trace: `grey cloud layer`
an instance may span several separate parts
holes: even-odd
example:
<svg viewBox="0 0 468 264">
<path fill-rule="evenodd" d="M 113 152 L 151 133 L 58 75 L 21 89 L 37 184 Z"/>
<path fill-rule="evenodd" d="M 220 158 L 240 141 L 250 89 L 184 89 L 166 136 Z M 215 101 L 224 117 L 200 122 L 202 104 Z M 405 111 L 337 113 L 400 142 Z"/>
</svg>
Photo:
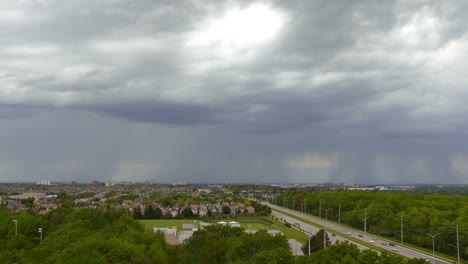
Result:
<svg viewBox="0 0 468 264">
<path fill-rule="evenodd" d="M 154 1 L 44 1 L 28 2 L 6 1 L 1 4 L 0 24 L 0 126 L 3 130 L 2 141 L 13 149 L 0 151 L 0 180 L 26 179 L 36 171 L 41 171 L 33 179 L 48 177 L 56 179 L 158 178 L 164 180 L 223 182 L 227 176 L 233 181 L 274 182 L 320 181 L 417 182 L 465 182 L 468 175 L 468 149 L 461 143 L 467 131 L 468 80 L 464 77 L 468 62 L 467 4 L 453 1 L 383 1 L 293 1 L 259 2 L 281 14 L 283 24 L 275 37 L 263 43 L 225 42 L 221 37 L 204 35 L 207 25 L 222 18 L 228 10 L 240 10 L 254 6 L 254 2 Z M 68 138 L 67 148 L 48 148 L 62 138 Z M 72 127 L 49 134 L 43 131 L 67 125 Z M 87 159 L 87 151 L 101 153 L 97 159 Z M 28 154 L 39 150 L 44 150 L 40 157 Z M 95 142 L 80 150 L 79 145 L 90 141 Z M 102 131 L 117 131 L 114 136 Z M 24 168 L 23 163 L 30 163 L 30 169 Z"/>
</svg>

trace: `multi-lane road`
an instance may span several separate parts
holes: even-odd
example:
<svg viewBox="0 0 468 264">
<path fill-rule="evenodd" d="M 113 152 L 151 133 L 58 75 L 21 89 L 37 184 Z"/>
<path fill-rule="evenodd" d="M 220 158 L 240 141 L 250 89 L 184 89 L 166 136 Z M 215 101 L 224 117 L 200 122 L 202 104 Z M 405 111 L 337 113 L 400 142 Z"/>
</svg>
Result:
<svg viewBox="0 0 468 264">
<path fill-rule="evenodd" d="M 298 224 L 301 228 L 307 232 L 311 231 L 314 235 L 320 228 L 308 224 L 302 220 L 314 223 L 320 226 L 326 227 L 327 232 L 330 233 L 338 232 L 345 235 L 342 237 L 337 235 L 333 236 L 329 235 L 333 244 L 335 240 L 342 241 L 347 240 L 352 243 L 356 244 L 361 250 L 369 248 L 364 245 L 374 244 L 374 246 L 382 248 L 410 258 L 421 258 L 426 259 L 430 262 L 439 264 L 448 263 L 452 263 L 451 261 L 442 259 L 436 256 L 433 260 L 433 256 L 410 248 L 403 245 L 390 246 L 391 241 L 384 240 L 358 230 L 351 229 L 316 217 L 282 207 L 271 204 L 267 202 L 261 202 L 267 205 L 273 210 L 272 215 L 284 219 L 288 222 L 294 224 Z M 357 240 L 362 241 L 362 244 L 351 241 L 348 240 L 347 236 L 352 237 Z M 282 212 L 295 216 L 295 218 L 288 216 Z"/>
<path fill-rule="evenodd" d="M 272 211 L 272 215 L 294 225 L 297 223 L 299 228 L 305 231 L 305 233 L 309 233 L 314 234 L 318 232 L 320 228 L 315 227 L 317 226 L 310 225 L 300 220 L 296 219 L 277 211 Z M 330 235 L 334 232 L 326 232 L 329 234 L 329 238 L 332 244 L 333 244 L 337 241 L 338 241 L 342 242 L 347 240 L 347 239 L 338 235 L 334 234 L 334 236 Z M 363 244 L 356 243 L 352 241 L 348 241 L 350 242 L 357 245 L 360 250 L 370 249 L 369 248 L 362 245 Z"/>
</svg>

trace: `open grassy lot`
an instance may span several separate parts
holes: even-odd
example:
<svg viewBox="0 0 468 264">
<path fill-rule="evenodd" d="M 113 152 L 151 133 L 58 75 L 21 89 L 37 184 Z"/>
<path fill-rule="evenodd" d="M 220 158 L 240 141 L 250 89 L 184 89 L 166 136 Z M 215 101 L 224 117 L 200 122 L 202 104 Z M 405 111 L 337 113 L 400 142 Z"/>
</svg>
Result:
<svg viewBox="0 0 468 264">
<path fill-rule="evenodd" d="M 152 232 L 153 228 L 154 227 L 158 227 L 162 228 L 167 227 L 177 227 L 178 231 L 182 229 L 182 224 L 185 223 L 193 223 L 194 220 L 180 219 L 153 219 L 149 220 L 138 220 L 138 222 L 142 223 L 145 227 L 145 229 Z M 199 224 L 199 220 L 195 220 L 198 222 Z"/>
<path fill-rule="evenodd" d="M 285 236 L 289 239 L 295 239 L 301 242 L 306 242 L 307 236 L 299 231 L 293 228 L 286 227 L 283 223 L 278 222 L 270 217 L 238 217 L 236 218 L 229 218 L 213 219 L 211 218 L 202 220 L 204 222 L 216 223 L 220 221 L 226 221 L 224 222 L 234 221 L 239 222 L 242 228 L 246 229 L 263 230 L 278 230 L 282 231 Z M 182 229 L 182 223 L 192 223 L 197 220 L 197 225 L 201 220 L 199 219 L 156 219 L 154 220 L 139 220 L 139 222 L 143 224 L 148 231 L 152 231 L 153 227 L 177 227 L 178 231 Z"/>
</svg>

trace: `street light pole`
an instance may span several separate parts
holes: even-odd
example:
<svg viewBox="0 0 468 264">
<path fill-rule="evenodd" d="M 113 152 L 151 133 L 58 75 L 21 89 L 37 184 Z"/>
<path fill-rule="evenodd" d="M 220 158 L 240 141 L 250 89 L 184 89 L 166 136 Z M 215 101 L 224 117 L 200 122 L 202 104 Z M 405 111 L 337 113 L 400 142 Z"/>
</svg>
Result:
<svg viewBox="0 0 468 264">
<path fill-rule="evenodd" d="M 401 216 L 401 243 L 403 246 L 403 213 Z"/>
<path fill-rule="evenodd" d="M 363 220 L 364 220 L 364 233 L 368 232 L 367 231 L 367 208 L 365 208 L 365 216 Z"/>
<path fill-rule="evenodd" d="M 304 214 L 307 214 L 307 205 L 306 201 L 307 201 L 305 197 L 304 200 Z"/>
<path fill-rule="evenodd" d="M 432 247 L 433 251 L 432 258 L 432 263 L 435 263 L 435 245 L 434 238 L 440 233 L 437 233 L 433 235 L 428 234 L 432 239 Z"/>
<path fill-rule="evenodd" d="M 17 232 L 18 220 L 13 220 L 13 221 L 15 224 L 15 237 L 17 234 Z"/>
<path fill-rule="evenodd" d="M 321 218 L 321 198 L 319 201 L 319 218 Z"/>
<path fill-rule="evenodd" d="M 341 204 L 339 204 L 339 217 L 338 215 L 339 224 L 341 224 Z"/>
<path fill-rule="evenodd" d="M 326 248 L 326 231 L 328 223 L 327 219 L 328 219 L 327 215 L 328 211 L 328 209 L 325 210 L 326 214 L 326 221 L 324 231 L 324 236 L 323 234 L 324 238 L 324 248 Z"/>
<path fill-rule="evenodd" d="M 456 225 L 456 230 L 457 246 L 457 258 L 458 262 L 456 263 L 460 264 L 460 258 L 459 243 L 459 236 L 458 225 Z"/>
<path fill-rule="evenodd" d="M 310 247 L 311 249 L 310 240 L 312 235 L 312 231 L 310 230 L 309 230 L 308 245 L 308 254 L 310 257 Z"/>
<path fill-rule="evenodd" d="M 39 228 L 38 231 L 40 234 L 40 244 L 42 241 L 42 237 L 43 235 L 42 228 Z"/>
</svg>

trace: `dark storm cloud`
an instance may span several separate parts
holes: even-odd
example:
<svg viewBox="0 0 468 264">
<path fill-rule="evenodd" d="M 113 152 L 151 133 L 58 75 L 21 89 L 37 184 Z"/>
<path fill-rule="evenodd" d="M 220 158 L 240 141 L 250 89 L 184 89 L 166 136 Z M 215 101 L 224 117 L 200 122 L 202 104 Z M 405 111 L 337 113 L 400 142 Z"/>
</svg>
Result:
<svg viewBox="0 0 468 264">
<path fill-rule="evenodd" d="M 137 1 L 49 1 L 5 1 L 0 4 L 0 117 L 1 139 L 7 148 L 0 150 L 0 180 L 24 180 L 34 173 L 33 179 L 154 179 L 163 181 L 214 182 L 306 182 L 329 181 L 358 182 L 437 182 L 446 177 L 446 182 L 465 182 L 468 175 L 468 149 L 461 143 L 468 130 L 467 81 L 464 77 L 468 62 L 467 4 L 453 1 L 268 1 Z M 91 159 L 87 153 L 99 153 Z"/>
<path fill-rule="evenodd" d="M 87 110 L 114 117 L 124 118 L 131 121 L 155 123 L 178 124 L 182 125 L 203 124 L 215 123 L 216 119 L 213 112 L 214 109 L 202 105 L 188 104 L 181 103 L 181 104 L 165 102 L 149 102 L 142 101 L 138 102 L 127 102 L 108 105 L 100 105 L 85 107 L 81 107 Z"/>
</svg>

